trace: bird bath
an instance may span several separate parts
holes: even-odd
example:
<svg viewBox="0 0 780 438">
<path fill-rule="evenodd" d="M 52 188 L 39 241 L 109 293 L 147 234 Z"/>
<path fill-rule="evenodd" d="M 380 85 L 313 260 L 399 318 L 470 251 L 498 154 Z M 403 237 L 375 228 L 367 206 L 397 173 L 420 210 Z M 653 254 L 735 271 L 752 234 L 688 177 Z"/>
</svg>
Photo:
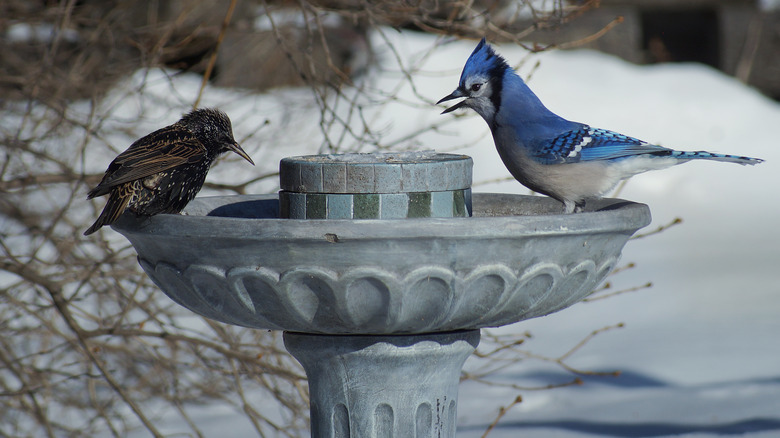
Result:
<svg viewBox="0 0 780 438">
<path fill-rule="evenodd" d="M 471 158 L 446 154 L 414 153 L 397 155 L 374 154 L 354 160 L 333 156 L 304 157 L 323 165 L 283 161 L 281 195 L 253 195 L 206 197 L 193 200 L 182 215 L 159 215 L 145 220 L 126 214 L 112 226 L 129 239 L 137 251 L 142 268 L 171 299 L 199 314 L 221 322 L 259 329 L 284 330 L 285 346 L 303 365 L 310 383 L 312 437 L 455 437 L 459 370 L 479 342 L 479 328 L 500 326 L 558 311 L 583 299 L 613 269 L 628 238 L 651 219 L 646 205 L 615 199 L 589 202 L 586 213 L 562 215 L 560 202 L 545 197 L 501 194 L 470 194 Z M 378 207 L 360 210 L 367 200 L 356 196 L 345 202 L 343 196 L 354 190 L 386 196 Z M 450 206 L 442 209 L 436 195 L 419 196 L 421 187 L 430 193 L 453 192 L 445 197 Z M 279 217 L 309 217 L 306 207 L 325 217 L 353 217 L 349 219 L 292 219 Z M 308 199 L 325 190 L 340 197 L 334 202 Z M 323 186 L 340 178 L 359 178 L 362 184 L 332 184 L 336 190 Z M 382 215 L 380 206 L 393 204 L 407 213 Z M 354 219 L 357 211 L 373 211 L 375 219 Z M 346 171 L 331 173 L 326 167 L 337 161 Z M 405 192 L 406 205 L 390 195 Z M 398 176 L 385 174 L 386 167 L 397 167 Z M 418 208 L 422 198 L 430 208 Z"/>
</svg>

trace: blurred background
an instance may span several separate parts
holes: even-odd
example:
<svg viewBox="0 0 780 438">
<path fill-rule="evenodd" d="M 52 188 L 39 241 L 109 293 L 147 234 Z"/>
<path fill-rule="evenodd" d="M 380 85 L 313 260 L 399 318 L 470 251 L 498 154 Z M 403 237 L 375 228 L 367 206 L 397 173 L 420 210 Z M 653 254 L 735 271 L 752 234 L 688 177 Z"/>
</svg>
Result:
<svg viewBox="0 0 780 438">
<path fill-rule="evenodd" d="M 527 193 L 501 166 L 484 122 L 472 114 L 441 116 L 433 103 L 456 87 L 460 69 L 479 38 L 487 36 L 549 106 L 560 115 L 672 147 L 757 156 L 769 160 L 754 170 L 696 163 L 640 178 L 620 189 L 620 196 L 650 204 L 655 219 L 649 229 L 667 229 L 628 245 L 621 270 L 598 295 L 615 297 L 484 335 L 478 354 L 468 364 L 460 411 L 468 434 L 516 434 L 520 423 L 545 417 L 538 436 L 569 436 L 554 426 L 570 415 L 544 406 L 564 406 L 566 398 L 617 412 L 625 393 L 602 392 L 601 405 L 580 384 L 627 372 L 613 384 L 624 389 L 671 387 L 667 395 L 644 400 L 657 421 L 680 422 L 679 403 L 702 406 L 694 424 L 720 424 L 706 415 L 712 408 L 724 419 L 735 405 L 708 405 L 710 386 L 744 377 L 746 384 L 726 387 L 745 394 L 743 424 L 736 432 L 776 433 L 780 422 L 756 411 L 749 397 L 780 413 L 777 310 L 778 212 L 776 205 L 776 128 L 780 119 L 780 2 L 771 0 L 487 0 L 461 1 L 271 0 L 63 1 L 4 0 L 0 5 L 0 399 L 0 436 L 200 436 L 210 436 L 231 425 L 256 436 L 307 436 L 308 398 L 304 372 L 282 347 L 279 334 L 232 327 L 197 317 L 164 297 L 139 269 L 132 246 L 109 228 L 85 239 L 81 234 L 103 207 L 103 200 L 85 201 L 87 191 L 99 181 L 108 163 L 136 139 L 175 120 L 194 107 L 219 106 L 231 116 L 237 139 L 258 165 L 250 170 L 229 156 L 213 168 L 201 195 L 276 192 L 279 158 L 314 153 L 423 149 L 467 153 L 475 158 L 475 190 Z M 615 431 L 612 436 L 667 436 L 701 428 L 662 429 L 655 435 L 640 426 Z M 564 428 L 575 436 L 606 433 L 608 419 Z M 502 406 L 513 406 L 519 417 L 503 417 L 509 428 L 488 429 Z M 590 332 L 626 321 L 624 335 L 600 334 L 591 341 Z M 671 383 L 684 381 L 703 384 L 686 393 Z"/>
</svg>

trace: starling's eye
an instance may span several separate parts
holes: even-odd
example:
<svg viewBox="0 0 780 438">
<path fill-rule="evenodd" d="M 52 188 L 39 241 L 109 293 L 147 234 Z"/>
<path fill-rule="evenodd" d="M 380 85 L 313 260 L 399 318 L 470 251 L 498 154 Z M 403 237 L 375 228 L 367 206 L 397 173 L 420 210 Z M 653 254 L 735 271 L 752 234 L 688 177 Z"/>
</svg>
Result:
<svg viewBox="0 0 780 438">
<path fill-rule="evenodd" d="M 483 84 L 477 83 L 473 84 L 472 84 L 470 88 L 472 92 L 476 92 L 479 91 L 482 85 Z"/>
</svg>

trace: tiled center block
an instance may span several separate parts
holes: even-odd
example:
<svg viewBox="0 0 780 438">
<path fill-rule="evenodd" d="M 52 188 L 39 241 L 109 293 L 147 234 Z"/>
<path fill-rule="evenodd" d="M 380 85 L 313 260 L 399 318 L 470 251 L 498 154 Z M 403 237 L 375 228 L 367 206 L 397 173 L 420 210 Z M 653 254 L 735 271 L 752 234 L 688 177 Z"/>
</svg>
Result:
<svg viewBox="0 0 780 438">
<path fill-rule="evenodd" d="M 426 192 L 346 194 L 340 193 L 300 193 L 285 191 L 279 191 L 281 217 L 295 219 L 394 219 L 436 217 L 440 218 L 455 217 L 466 217 L 470 215 L 471 189 L 461 189 L 459 190 Z"/>
<path fill-rule="evenodd" d="M 369 193 L 403 193 L 449 191 L 470 188 L 472 179 L 472 159 L 468 156 L 452 154 L 441 154 L 430 151 L 425 152 L 316 155 L 284 158 L 280 164 L 280 186 L 283 191 L 306 193 L 327 193 L 346 194 Z"/>
</svg>

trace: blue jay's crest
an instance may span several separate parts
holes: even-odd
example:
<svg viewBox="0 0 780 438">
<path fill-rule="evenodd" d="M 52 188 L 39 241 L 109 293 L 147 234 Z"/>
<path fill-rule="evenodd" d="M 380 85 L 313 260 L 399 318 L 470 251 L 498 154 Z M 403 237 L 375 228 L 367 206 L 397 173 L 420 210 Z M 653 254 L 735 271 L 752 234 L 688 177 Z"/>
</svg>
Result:
<svg viewBox="0 0 780 438">
<path fill-rule="evenodd" d="M 459 81 L 461 87 L 465 87 L 465 79 L 469 77 L 476 76 L 494 77 L 505 70 L 510 68 L 505 59 L 494 51 L 491 46 L 487 44 L 486 39 L 483 37 L 468 59 L 464 67 Z"/>
<path fill-rule="evenodd" d="M 447 113 L 463 107 L 471 108 L 481 115 L 487 120 L 492 119 L 501 106 L 502 92 L 505 77 L 508 73 L 515 76 L 522 84 L 522 81 L 509 66 L 503 57 L 499 56 L 487 43 L 483 37 L 468 59 L 462 71 L 458 86 L 451 94 L 441 99 L 438 103 L 458 98 L 467 98 L 447 109 L 442 113 Z"/>
</svg>

